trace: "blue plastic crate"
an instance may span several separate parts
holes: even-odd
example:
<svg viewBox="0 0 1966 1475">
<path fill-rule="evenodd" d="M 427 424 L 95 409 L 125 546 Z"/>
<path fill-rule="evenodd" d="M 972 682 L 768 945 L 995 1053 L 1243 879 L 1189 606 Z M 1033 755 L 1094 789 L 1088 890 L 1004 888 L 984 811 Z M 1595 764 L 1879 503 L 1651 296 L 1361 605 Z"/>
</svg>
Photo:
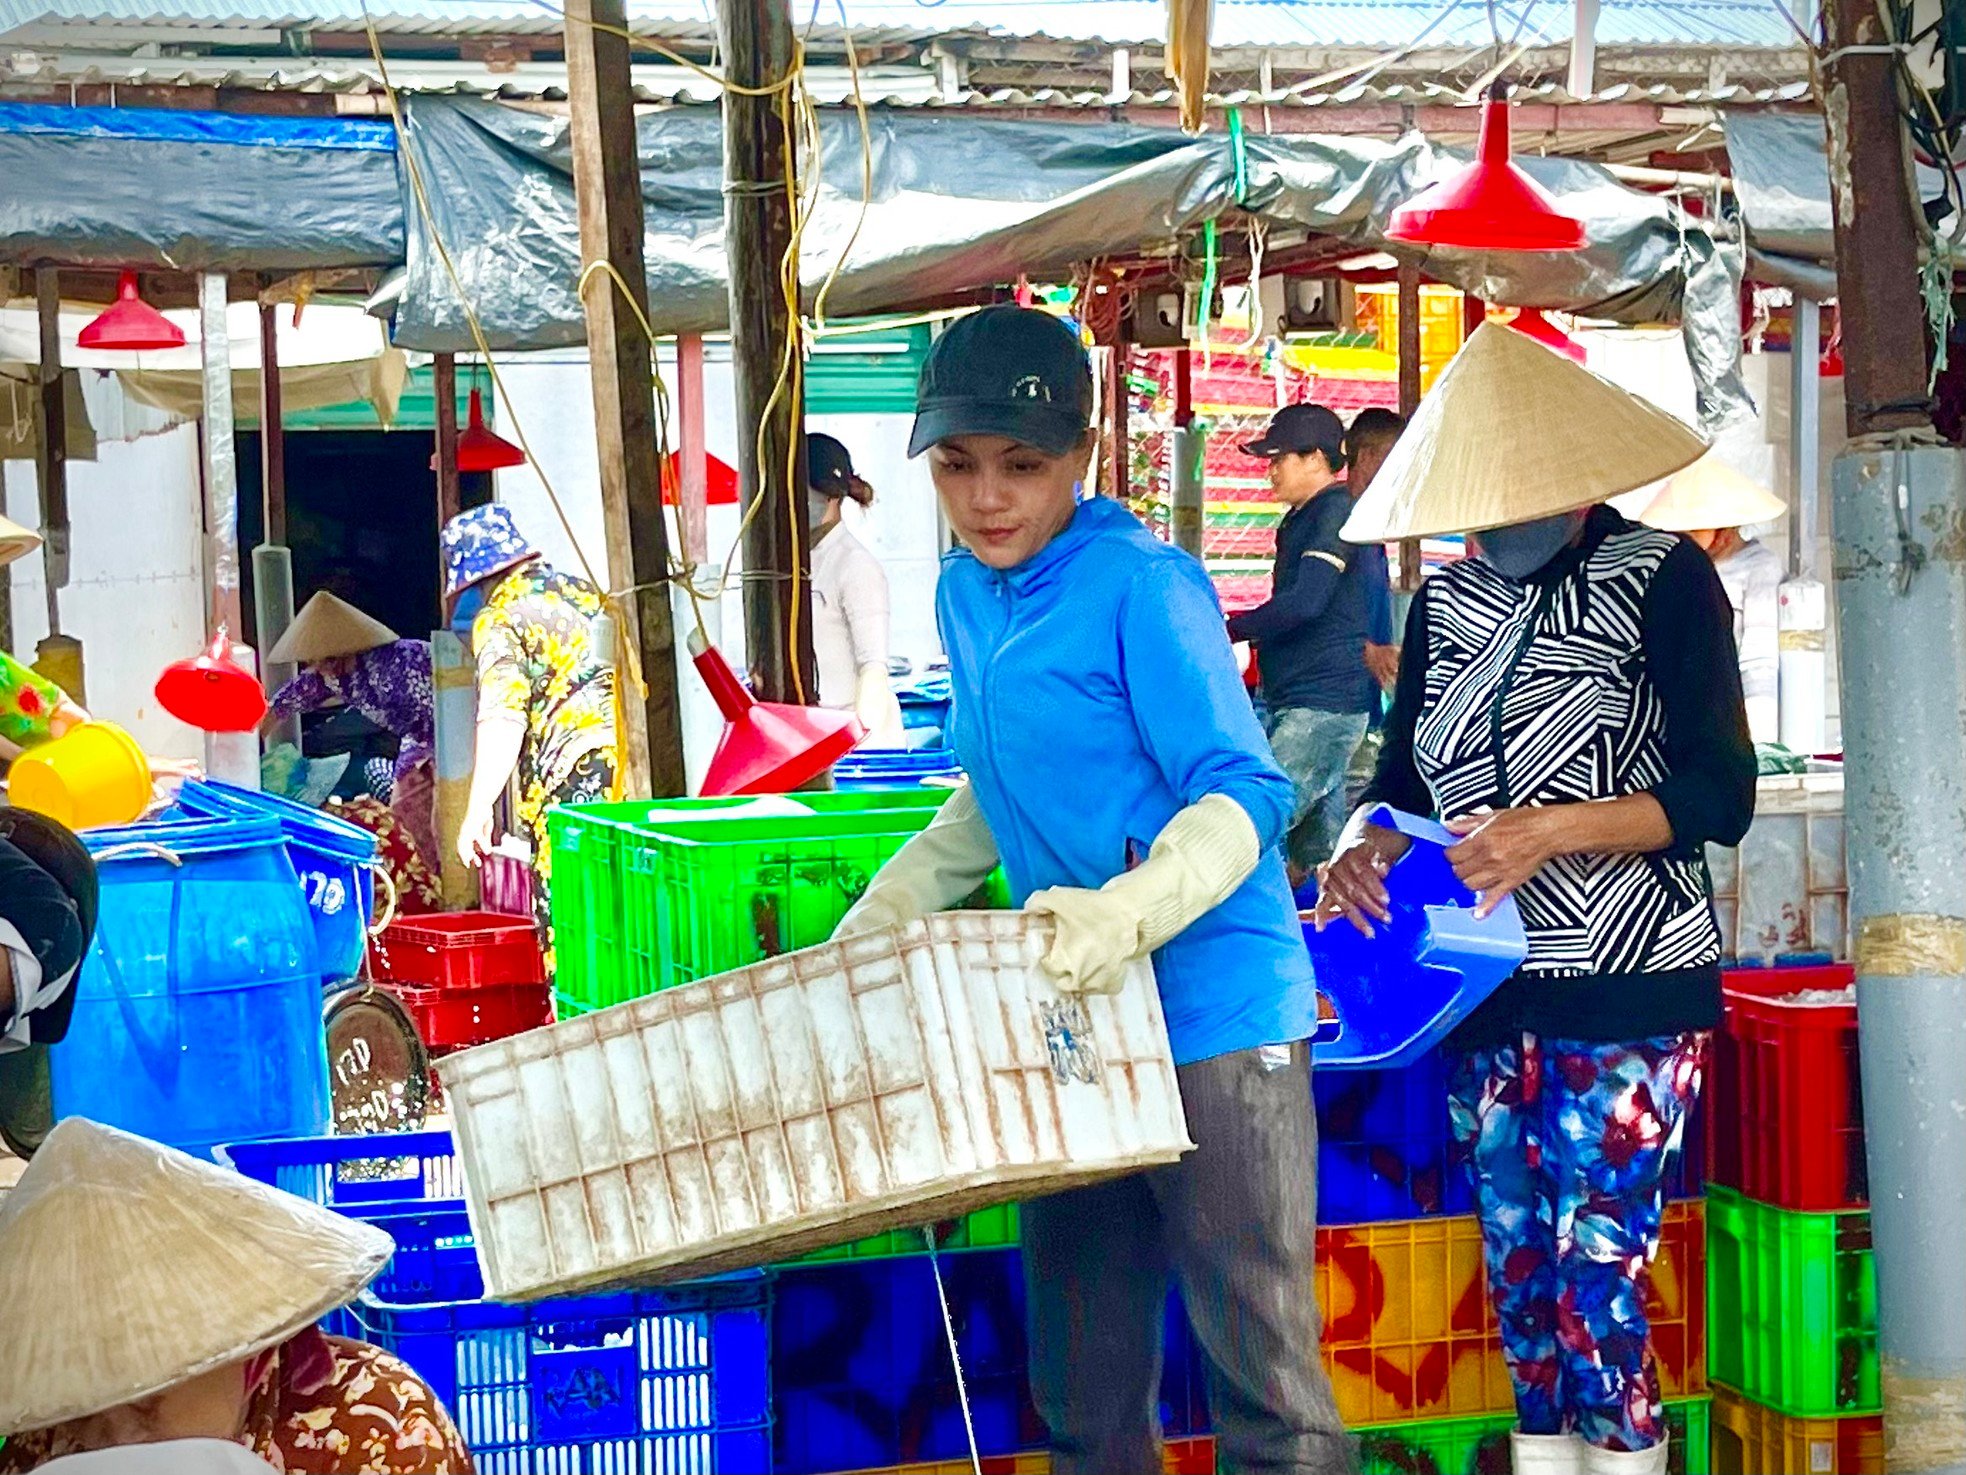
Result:
<svg viewBox="0 0 1966 1475">
<path fill-rule="evenodd" d="M 772 1335 L 775 1469 L 793 1475 L 967 1459 L 969 1450 L 931 1263 L 925 1255 L 874 1261 L 841 1261 L 777 1272 Z M 1044 1444 L 1044 1430 L 1029 1399 L 1022 1271 L 1018 1251 L 999 1249 L 939 1257 L 979 1448 L 984 1455 L 1002 1455 Z"/>
<path fill-rule="evenodd" d="M 1317 1203 L 1319 1223 L 1326 1225 L 1358 1224 L 1472 1212 L 1473 1202 L 1468 1175 L 1451 1150 L 1446 1067 L 1440 1052 L 1429 1052 L 1409 1067 L 1381 1070 L 1313 1071 L 1313 1083 L 1318 1115 Z"/>
<path fill-rule="evenodd" d="M 443 1131 L 289 1138 L 222 1146 L 215 1151 L 219 1161 L 254 1179 L 352 1217 L 370 1218 L 411 1207 L 443 1206 L 462 1209 L 464 1189 L 451 1134 Z"/>
<path fill-rule="evenodd" d="M 857 750 L 840 759 L 832 769 L 835 787 L 842 791 L 913 787 L 928 779 L 956 777 L 962 771 L 953 750 L 945 747 L 930 748 Z"/>
<path fill-rule="evenodd" d="M 456 1210 L 427 1210 L 379 1220 L 397 1238 L 397 1254 L 351 1309 L 360 1336 L 396 1354 L 425 1379 L 451 1413 L 482 1475 L 755 1475 L 771 1467 L 770 1281 L 758 1271 L 645 1291 L 551 1299 L 522 1305 L 486 1301 L 467 1218 Z"/>
</svg>

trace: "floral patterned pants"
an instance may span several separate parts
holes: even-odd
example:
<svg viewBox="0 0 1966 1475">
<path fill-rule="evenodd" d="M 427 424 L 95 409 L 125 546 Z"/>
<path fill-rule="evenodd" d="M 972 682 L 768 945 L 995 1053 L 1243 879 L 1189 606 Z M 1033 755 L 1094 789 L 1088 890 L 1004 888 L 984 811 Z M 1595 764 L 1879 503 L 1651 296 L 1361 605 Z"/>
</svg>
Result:
<svg viewBox="0 0 1966 1475">
<path fill-rule="evenodd" d="M 1701 1087 L 1709 1036 L 1698 1032 L 1622 1044 L 1583 1043 L 1523 1035 L 1521 1043 L 1468 1053 L 1451 1070 L 1449 1101 L 1454 1138 L 1473 1178 L 1489 1280 L 1523 1433 L 1575 1433 L 1592 1446 L 1620 1452 L 1651 1448 L 1664 1438 L 1660 1386 L 1645 1309 L 1649 1265 L 1657 1253 L 1664 1205 L 1664 1175 Z"/>
</svg>

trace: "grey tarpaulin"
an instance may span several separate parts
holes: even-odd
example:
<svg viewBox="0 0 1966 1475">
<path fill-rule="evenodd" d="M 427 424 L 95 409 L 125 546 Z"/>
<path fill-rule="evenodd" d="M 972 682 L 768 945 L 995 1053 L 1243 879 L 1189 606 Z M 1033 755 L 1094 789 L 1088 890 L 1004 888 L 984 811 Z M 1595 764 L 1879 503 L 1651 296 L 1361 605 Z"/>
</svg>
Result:
<svg viewBox="0 0 1966 1475">
<path fill-rule="evenodd" d="M 1228 134 L 1187 138 L 1173 131 L 1117 124 L 1063 125 L 991 120 L 957 112 L 876 111 L 872 116 L 873 204 L 826 304 L 832 317 L 901 310 L 1018 277 L 1064 276 L 1076 262 L 1151 249 L 1238 210 L 1378 249 L 1387 217 L 1400 202 L 1460 162 L 1415 134 L 1396 142 L 1338 137 L 1248 137 L 1240 160 Z M 548 348 L 581 342 L 585 329 L 575 289 L 581 263 L 566 122 L 479 99 L 421 95 L 408 100 L 408 127 L 441 234 L 494 347 Z M 1592 246 L 1572 254 L 1438 252 L 1424 260 L 1428 274 L 1499 302 L 1567 309 L 1624 322 L 1683 321 L 1704 417 L 1714 427 L 1753 409 L 1738 375 L 1738 253 L 1666 200 L 1628 189 L 1594 164 L 1525 157 L 1523 165 L 1589 223 Z M 658 333 L 721 329 L 727 314 L 719 112 L 712 107 L 683 107 L 642 114 L 637 123 L 647 215 L 646 249 L 651 315 Z M 859 122 L 846 112 L 822 115 L 821 198 L 802 245 L 802 276 L 811 291 L 836 263 L 860 213 L 862 162 Z M 473 342 L 420 214 L 409 206 L 408 277 L 395 324 L 398 345 L 425 351 L 469 351 Z"/>
<path fill-rule="evenodd" d="M 403 258 L 402 201 L 390 125 L 373 119 L 300 119 L 126 108 L 76 108 L 0 102 L 0 260 L 85 266 L 266 271 L 389 265 Z"/>
<path fill-rule="evenodd" d="M 1825 123 L 1820 114 L 1739 109 L 1725 112 L 1724 124 L 1730 168 L 1745 224 L 1754 279 L 1789 288 L 1821 301 L 1836 296 L 1832 203 Z M 1920 199 L 1929 203 L 1943 198 L 1944 183 L 1939 171 L 1919 162 L 1913 170 Z"/>
</svg>

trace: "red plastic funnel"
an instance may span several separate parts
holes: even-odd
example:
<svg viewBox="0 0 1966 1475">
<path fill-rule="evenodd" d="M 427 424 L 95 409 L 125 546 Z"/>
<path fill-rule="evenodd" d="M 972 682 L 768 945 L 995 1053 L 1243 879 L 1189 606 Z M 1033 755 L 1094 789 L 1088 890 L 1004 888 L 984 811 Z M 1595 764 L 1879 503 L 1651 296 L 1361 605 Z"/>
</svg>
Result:
<svg viewBox="0 0 1966 1475">
<path fill-rule="evenodd" d="M 268 710 L 268 701 L 258 681 L 237 663 L 229 636 L 221 629 L 208 649 L 198 657 L 172 664 L 161 675 L 155 687 L 156 698 L 168 713 L 189 725 L 210 732 L 245 732 L 255 730 Z"/>
<path fill-rule="evenodd" d="M 1511 162 L 1508 103 L 1499 88 L 1484 103 L 1476 160 L 1395 210 L 1386 233 L 1391 240 L 1411 244 L 1484 250 L 1565 251 L 1581 249 L 1586 243 L 1584 223 L 1559 211 L 1552 197 Z"/>
<path fill-rule="evenodd" d="M 486 425 L 483 414 L 481 391 L 474 387 L 469 394 L 467 426 L 459 433 L 457 448 L 457 468 L 459 472 L 485 472 L 522 465 L 527 459 L 523 450 L 494 432 Z M 438 456 L 433 454 L 430 461 L 430 469 L 438 470 Z"/>
<path fill-rule="evenodd" d="M 140 297 L 136 272 L 125 270 L 120 273 L 117 300 L 79 332 L 77 342 L 79 348 L 126 351 L 149 351 L 183 347 L 186 341 L 183 331 Z"/>
<path fill-rule="evenodd" d="M 1535 341 L 1582 364 L 1586 357 L 1585 349 L 1553 322 L 1538 308 L 1522 308 L 1508 326 Z"/>
<path fill-rule="evenodd" d="M 786 793 L 821 775 L 860 741 L 865 732 L 851 712 L 822 708 L 759 703 L 744 689 L 722 654 L 697 630 L 687 639 L 692 659 L 728 723 L 701 788 L 703 798 Z"/>
</svg>

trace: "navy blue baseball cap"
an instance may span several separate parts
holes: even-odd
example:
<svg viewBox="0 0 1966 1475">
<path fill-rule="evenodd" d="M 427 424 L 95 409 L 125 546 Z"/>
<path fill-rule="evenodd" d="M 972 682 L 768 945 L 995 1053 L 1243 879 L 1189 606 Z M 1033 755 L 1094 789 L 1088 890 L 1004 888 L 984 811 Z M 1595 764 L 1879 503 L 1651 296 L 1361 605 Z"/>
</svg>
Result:
<svg viewBox="0 0 1966 1475">
<path fill-rule="evenodd" d="M 1006 304 L 987 308 L 958 321 L 934 342 L 919 377 L 917 413 L 909 446 L 911 458 L 946 440 L 963 435 L 999 435 L 1057 457 L 1079 446 L 1092 420 L 1093 388 L 1090 364 L 1082 344 L 1070 328 L 1049 313 Z"/>
<path fill-rule="evenodd" d="M 1276 412 L 1263 436 L 1240 447 L 1247 454 L 1268 459 L 1287 454 L 1306 454 L 1322 450 L 1333 472 L 1346 465 L 1343 451 L 1344 427 L 1338 416 L 1327 407 L 1315 404 L 1294 404 L 1283 407 Z"/>
<path fill-rule="evenodd" d="M 830 498 L 852 497 L 856 475 L 850 455 L 845 445 L 836 438 L 826 434 L 813 432 L 807 435 L 807 456 L 808 486 L 812 491 Z"/>
</svg>

